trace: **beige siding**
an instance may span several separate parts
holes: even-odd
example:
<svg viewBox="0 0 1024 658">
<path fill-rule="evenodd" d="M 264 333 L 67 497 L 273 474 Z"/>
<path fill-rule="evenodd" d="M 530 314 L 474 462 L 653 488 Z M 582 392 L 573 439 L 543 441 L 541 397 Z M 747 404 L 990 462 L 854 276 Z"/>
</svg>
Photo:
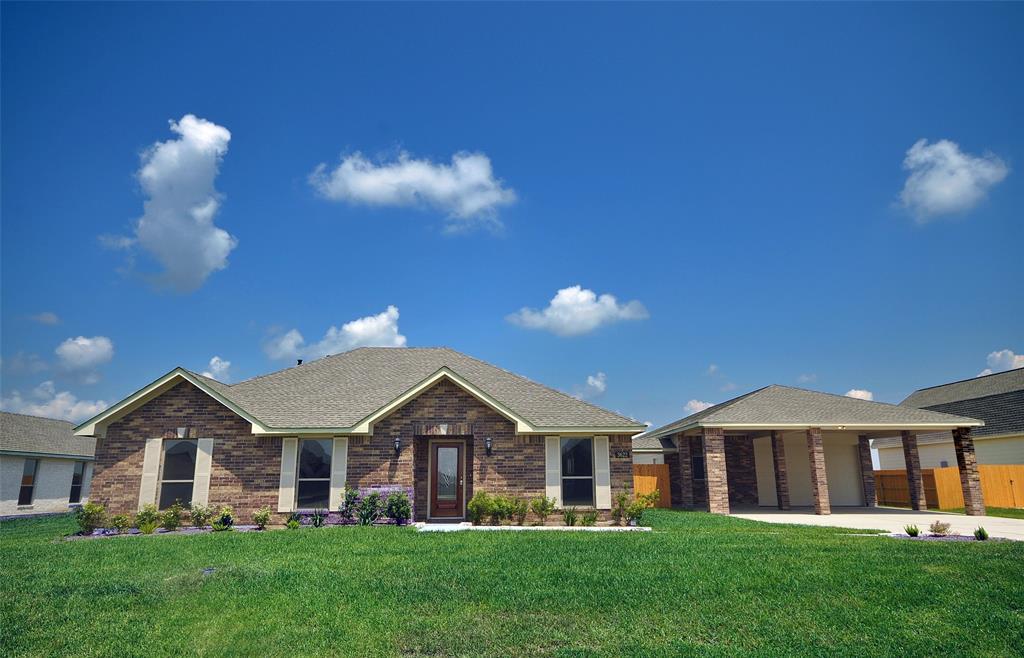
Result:
<svg viewBox="0 0 1024 658">
<path fill-rule="evenodd" d="M 69 504 L 71 481 L 76 460 L 59 458 L 39 458 L 35 487 L 31 505 L 20 507 L 17 504 L 25 458 L 11 455 L 0 455 L 0 516 L 62 512 L 67 512 L 71 508 Z M 91 474 L 91 468 L 86 469 L 82 501 L 85 502 L 88 489 L 88 479 Z"/>
<path fill-rule="evenodd" d="M 633 464 L 661 464 L 665 463 L 663 454 L 657 453 L 641 453 L 633 452 Z"/>
<path fill-rule="evenodd" d="M 823 440 L 830 506 L 863 506 L 863 499 L 857 438 L 846 435 L 826 435 Z"/>
<path fill-rule="evenodd" d="M 1024 436 L 988 439 L 982 438 L 975 439 L 976 458 L 979 464 L 1024 464 Z M 957 466 L 954 444 L 950 441 L 936 444 L 919 445 L 919 454 L 922 468 L 938 468 L 943 466 L 942 461 L 946 462 L 945 466 Z M 878 450 L 881 469 L 905 469 L 902 447 L 886 447 Z"/>
<path fill-rule="evenodd" d="M 824 433 L 823 440 L 830 504 L 834 506 L 859 506 L 863 504 L 860 475 L 859 456 L 856 436 L 845 434 Z M 810 477 L 810 466 L 805 431 L 784 433 L 784 441 L 791 506 L 808 506 L 813 504 Z M 753 440 L 759 505 L 764 506 L 777 506 L 773 456 L 770 437 L 760 437 Z"/>
<path fill-rule="evenodd" d="M 774 475 L 774 463 L 770 437 L 760 437 L 753 440 L 759 506 L 777 506 L 777 493 Z"/>
</svg>

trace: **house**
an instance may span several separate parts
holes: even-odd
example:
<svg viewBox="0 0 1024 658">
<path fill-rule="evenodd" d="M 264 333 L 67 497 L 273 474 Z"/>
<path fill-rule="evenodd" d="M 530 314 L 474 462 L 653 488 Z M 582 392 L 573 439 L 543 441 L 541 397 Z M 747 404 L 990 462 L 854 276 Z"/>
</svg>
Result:
<svg viewBox="0 0 1024 658">
<path fill-rule="evenodd" d="M 973 417 L 984 421 L 986 425 L 973 432 L 978 464 L 1024 464 L 1024 367 L 1012 370 L 918 390 L 900 404 L 905 406 Z M 949 431 L 924 434 L 918 437 L 918 447 L 921 467 L 926 469 L 956 466 L 957 460 L 953 437 Z M 905 470 L 905 460 L 899 437 L 876 439 L 872 445 L 878 450 L 880 469 Z"/>
<path fill-rule="evenodd" d="M 976 418 L 901 405 L 886 404 L 785 386 L 775 385 L 755 390 L 635 437 L 632 445 L 639 460 L 668 463 L 673 506 L 699 508 L 726 514 L 735 506 L 775 506 L 784 510 L 796 506 L 812 506 L 817 514 L 830 514 L 832 506 L 876 506 L 875 487 L 869 440 L 898 433 L 905 450 L 917 461 L 916 435 L 950 430 L 957 438 L 957 453 L 962 456 L 961 469 L 968 514 L 984 514 L 971 431 L 985 424 Z M 920 466 L 908 470 L 908 484 L 914 509 L 924 509 L 925 501 Z"/>
<path fill-rule="evenodd" d="M 74 436 L 74 426 L 66 421 L 5 412 L 0 412 L 0 517 L 66 512 L 88 499 L 95 443 L 94 439 Z"/>
<path fill-rule="evenodd" d="M 644 428 L 639 423 L 447 348 L 360 348 L 229 385 L 178 367 L 76 428 L 77 435 L 98 437 L 93 497 L 112 513 L 130 513 L 151 502 L 163 509 L 174 502 L 230 505 L 243 518 L 265 505 L 280 513 L 340 506 L 344 488 L 407 490 L 417 520 L 465 518 L 466 502 L 477 490 L 523 497 L 549 496 L 560 505 L 608 511 L 616 494 L 632 489 L 631 436 Z"/>
</svg>

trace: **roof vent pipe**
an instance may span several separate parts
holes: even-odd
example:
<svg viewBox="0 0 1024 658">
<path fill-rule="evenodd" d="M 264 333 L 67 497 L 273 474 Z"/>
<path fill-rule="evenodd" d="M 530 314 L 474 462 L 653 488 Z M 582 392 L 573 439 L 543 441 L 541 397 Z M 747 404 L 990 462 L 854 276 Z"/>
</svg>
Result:
<svg viewBox="0 0 1024 658">
<path fill-rule="evenodd" d="M 302 365 L 303 361 L 302 359 L 297 359 L 297 366 Z"/>
</svg>

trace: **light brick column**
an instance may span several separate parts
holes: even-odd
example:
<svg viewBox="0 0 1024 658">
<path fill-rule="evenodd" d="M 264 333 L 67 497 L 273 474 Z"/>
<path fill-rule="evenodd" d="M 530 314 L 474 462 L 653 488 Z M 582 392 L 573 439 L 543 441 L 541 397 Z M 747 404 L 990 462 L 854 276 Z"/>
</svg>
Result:
<svg viewBox="0 0 1024 658">
<path fill-rule="evenodd" d="M 775 431 L 771 431 L 771 441 L 777 498 L 777 505 L 780 510 L 790 510 L 790 500 L 788 484 L 788 478 L 785 460 L 785 452 L 782 433 Z"/>
<path fill-rule="evenodd" d="M 815 513 L 821 515 L 827 515 L 831 513 L 821 429 L 817 428 L 808 428 L 807 433 L 807 440 L 812 492 L 814 501 Z"/>
<path fill-rule="evenodd" d="M 953 431 L 953 436 L 965 506 L 965 514 L 970 515 L 985 515 L 986 511 L 980 483 L 980 476 L 978 471 L 974 446 L 970 428 L 958 428 Z"/>
<path fill-rule="evenodd" d="M 911 508 L 915 510 L 927 510 L 927 505 L 925 496 L 916 436 L 908 431 L 902 431 L 901 436 L 907 475 Z"/>
<path fill-rule="evenodd" d="M 730 514 L 729 500 L 728 483 L 726 467 L 724 431 L 722 428 L 703 428 L 703 448 L 705 460 L 708 506 L 710 512 L 718 514 Z"/>
<path fill-rule="evenodd" d="M 680 470 L 680 496 L 681 504 L 684 509 L 693 509 L 695 505 L 693 483 L 693 467 L 691 449 L 689 437 L 681 434 L 676 437 L 677 448 L 679 456 Z"/>
<path fill-rule="evenodd" d="M 863 497 L 865 506 L 870 507 L 876 507 L 877 503 L 874 470 L 871 454 L 870 441 L 866 435 L 860 435 L 858 438 Z"/>
</svg>

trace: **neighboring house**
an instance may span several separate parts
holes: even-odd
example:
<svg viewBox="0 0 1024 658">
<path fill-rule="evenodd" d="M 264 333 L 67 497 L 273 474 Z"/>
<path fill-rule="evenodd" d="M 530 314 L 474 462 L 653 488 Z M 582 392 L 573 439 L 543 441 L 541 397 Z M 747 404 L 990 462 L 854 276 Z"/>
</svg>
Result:
<svg viewBox="0 0 1024 658">
<path fill-rule="evenodd" d="M 75 429 L 79 435 L 99 437 L 92 499 L 105 505 L 110 513 L 130 513 L 151 502 L 163 509 L 175 501 L 232 506 L 241 519 L 264 505 L 279 513 L 340 506 L 344 488 L 403 488 L 411 494 L 415 519 L 464 519 L 467 502 L 477 490 L 523 497 L 550 496 L 561 505 L 608 511 L 616 494 L 632 489 L 631 436 L 644 428 L 635 421 L 579 400 L 489 364 L 445 348 L 361 348 L 230 385 L 177 368 Z"/>
<path fill-rule="evenodd" d="M 777 506 L 782 510 L 797 506 L 812 506 L 817 514 L 829 514 L 832 506 L 875 506 L 876 498 L 869 440 L 890 435 L 898 430 L 913 454 L 917 452 L 915 434 L 957 430 L 961 451 L 969 456 L 964 479 L 968 513 L 983 513 L 978 472 L 974 462 L 971 429 L 985 425 L 973 417 L 875 402 L 778 385 L 759 389 L 634 437 L 633 448 L 638 463 L 668 463 L 673 506 L 729 513 L 733 506 Z M 919 468 L 907 473 L 914 508 L 924 509 L 925 498 Z"/>
<path fill-rule="evenodd" d="M 88 499 L 95 443 L 94 439 L 75 436 L 72 423 L 64 421 L 0 411 L 0 517 L 66 512 Z"/>
<path fill-rule="evenodd" d="M 900 404 L 905 406 L 973 417 L 985 421 L 985 426 L 973 431 L 978 464 L 1024 464 L 1024 368 L 1012 370 L 918 390 Z M 921 468 L 938 468 L 958 465 L 952 435 L 947 431 L 919 435 L 917 439 Z M 880 468 L 901 470 L 906 467 L 900 437 L 876 439 L 872 444 L 878 451 Z"/>
</svg>

